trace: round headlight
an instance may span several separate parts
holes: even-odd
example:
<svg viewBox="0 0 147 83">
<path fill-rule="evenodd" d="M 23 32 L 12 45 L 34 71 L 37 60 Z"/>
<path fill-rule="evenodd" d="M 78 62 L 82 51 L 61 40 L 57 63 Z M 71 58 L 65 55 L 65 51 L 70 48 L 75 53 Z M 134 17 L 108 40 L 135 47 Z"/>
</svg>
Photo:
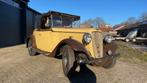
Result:
<svg viewBox="0 0 147 83">
<path fill-rule="evenodd" d="M 109 35 L 105 36 L 104 40 L 106 43 L 110 43 L 115 39 L 111 36 L 107 36 Z"/>
<path fill-rule="evenodd" d="M 85 33 L 83 37 L 84 44 L 85 43 L 87 44 L 91 42 L 92 38 L 91 34 L 87 33 Z"/>
</svg>

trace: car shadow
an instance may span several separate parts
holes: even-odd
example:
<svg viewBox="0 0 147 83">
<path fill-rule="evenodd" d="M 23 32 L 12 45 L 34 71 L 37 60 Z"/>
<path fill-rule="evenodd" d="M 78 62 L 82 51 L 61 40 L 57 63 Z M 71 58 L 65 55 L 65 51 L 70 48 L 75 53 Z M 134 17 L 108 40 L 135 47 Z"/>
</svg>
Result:
<svg viewBox="0 0 147 83">
<path fill-rule="evenodd" d="M 70 83 L 96 83 L 96 76 L 93 71 L 92 71 L 85 65 L 80 65 L 80 70 L 78 71 L 74 70 L 76 71 L 72 71 L 72 75 L 70 76 L 68 76 L 68 78 L 70 81 Z"/>
</svg>

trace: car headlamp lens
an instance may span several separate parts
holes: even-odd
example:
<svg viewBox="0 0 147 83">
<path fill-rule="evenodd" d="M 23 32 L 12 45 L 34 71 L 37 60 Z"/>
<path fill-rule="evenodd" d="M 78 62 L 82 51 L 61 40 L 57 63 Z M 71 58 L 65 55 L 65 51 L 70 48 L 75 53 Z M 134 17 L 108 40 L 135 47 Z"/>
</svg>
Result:
<svg viewBox="0 0 147 83">
<path fill-rule="evenodd" d="M 107 36 L 109 35 L 105 36 L 104 40 L 106 43 L 110 43 L 115 39 L 111 36 Z"/>
<path fill-rule="evenodd" d="M 92 39 L 91 34 L 87 33 L 85 33 L 83 37 L 84 44 L 85 43 L 87 44 L 90 43 Z"/>
</svg>

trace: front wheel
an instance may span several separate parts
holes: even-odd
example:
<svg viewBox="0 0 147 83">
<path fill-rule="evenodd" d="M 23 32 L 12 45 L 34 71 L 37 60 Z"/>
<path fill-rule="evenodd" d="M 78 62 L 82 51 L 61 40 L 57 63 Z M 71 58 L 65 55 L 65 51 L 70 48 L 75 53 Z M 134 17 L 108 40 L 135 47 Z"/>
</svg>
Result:
<svg viewBox="0 0 147 83">
<path fill-rule="evenodd" d="M 71 75 L 75 61 L 75 55 L 73 49 L 69 46 L 67 45 L 63 47 L 62 50 L 62 61 L 63 71 L 65 75 L 66 76 L 67 76 Z"/>
<path fill-rule="evenodd" d="M 116 63 L 116 57 L 114 57 L 109 59 L 104 63 L 103 67 L 107 69 L 114 67 L 114 66 Z"/>
</svg>

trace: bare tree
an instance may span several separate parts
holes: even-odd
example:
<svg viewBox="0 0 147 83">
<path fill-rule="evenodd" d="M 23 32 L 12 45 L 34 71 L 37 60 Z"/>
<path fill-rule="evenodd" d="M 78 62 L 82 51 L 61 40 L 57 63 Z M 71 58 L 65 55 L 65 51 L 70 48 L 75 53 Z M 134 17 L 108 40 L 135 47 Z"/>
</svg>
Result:
<svg viewBox="0 0 147 83">
<path fill-rule="evenodd" d="M 139 19 L 140 22 L 147 21 L 147 12 L 146 12 L 142 13 L 142 14 Z"/>
<path fill-rule="evenodd" d="M 94 19 L 89 19 L 85 21 L 81 24 L 92 24 L 93 20 Z"/>
<path fill-rule="evenodd" d="M 122 25 L 129 25 L 137 23 L 139 21 L 134 17 L 129 17 L 127 20 L 119 24 Z"/>
<path fill-rule="evenodd" d="M 137 19 L 134 17 L 129 17 L 126 22 L 128 24 L 133 24 L 137 22 Z"/>
<path fill-rule="evenodd" d="M 98 28 L 99 26 L 106 25 L 106 22 L 100 17 L 96 17 L 93 21 L 93 26 L 97 28 Z"/>
<path fill-rule="evenodd" d="M 96 17 L 95 19 L 89 19 L 83 22 L 81 25 L 89 25 L 93 28 L 97 28 L 102 25 L 105 25 L 106 24 L 104 20 L 100 17 Z"/>
<path fill-rule="evenodd" d="M 81 27 L 84 28 L 85 27 L 92 28 L 93 19 L 89 19 L 81 23 Z"/>
</svg>

